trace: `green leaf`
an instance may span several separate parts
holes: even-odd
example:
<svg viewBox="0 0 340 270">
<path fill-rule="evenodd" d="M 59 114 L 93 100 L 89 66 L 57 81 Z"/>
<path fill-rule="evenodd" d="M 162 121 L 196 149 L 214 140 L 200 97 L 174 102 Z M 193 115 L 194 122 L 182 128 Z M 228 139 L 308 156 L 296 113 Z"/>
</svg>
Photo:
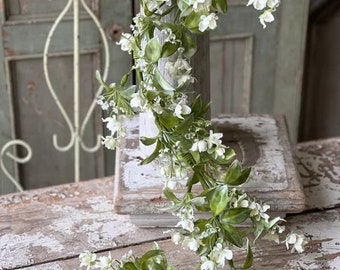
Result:
<svg viewBox="0 0 340 270">
<path fill-rule="evenodd" d="M 168 57 L 175 53 L 179 47 L 179 44 L 176 43 L 176 44 L 170 42 L 166 42 L 163 46 L 162 48 L 161 57 Z"/>
<path fill-rule="evenodd" d="M 123 269 L 126 270 L 137 270 L 137 268 L 134 263 L 130 262 L 125 262 L 123 265 Z"/>
<path fill-rule="evenodd" d="M 186 185 L 188 188 L 190 190 L 194 184 L 198 183 L 202 181 L 203 181 L 203 177 L 201 171 L 202 173 L 202 166 L 196 166 L 198 167 L 194 168 L 194 173 L 192 177 L 187 181 Z M 193 152 L 193 153 L 197 153 L 198 154 L 197 152 Z"/>
<path fill-rule="evenodd" d="M 122 78 L 121 77 L 120 85 L 123 86 L 125 85 L 129 76 L 129 74 L 124 74 Z"/>
<path fill-rule="evenodd" d="M 183 51 L 184 56 L 190 59 L 196 52 L 197 50 L 197 44 L 194 38 L 192 38 L 190 34 L 185 31 L 183 31 L 181 41 L 182 39 L 182 46 L 184 49 L 184 53 Z"/>
<path fill-rule="evenodd" d="M 224 182 L 226 184 L 230 184 L 234 182 L 241 174 L 241 169 L 242 169 L 240 164 L 238 160 L 235 160 L 229 167 L 227 170 Z"/>
<path fill-rule="evenodd" d="M 160 73 L 158 69 L 155 70 L 154 79 L 154 83 L 157 89 L 161 91 L 165 91 L 172 95 L 175 89 L 172 85 L 168 83 Z"/>
<path fill-rule="evenodd" d="M 157 141 L 157 142 L 154 152 L 149 156 L 142 161 L 141 161 L 140 165 L 145 165 L 153 161 L 159 154 L 161 148 L 161 144 L 160 141 Z"/>
<path fill-rule="evenodd" d="M 175 134 L 183 134 L 188 132 L 189 128 L 191 128 L 192 124 L 195 119 L 194 115 L 192 114 L 188 115 L 190 116 L 185 117 L 185 119 L 181 121 L 179 125 L 178 125 L 174 131 Z"/>
<path fill-rule="evenodd" d="M 221 222 L 224 224 L 240 224 L 244 222 L 244 221 L 248 219 L 251 211 L 251 209 L 247 208 L 234 208 L 228 210 L 224 213 L 223 214 L 221 218 Z"/>
<path fill-rule="evenodd" d="M 248 269 L 252 266 L 253 262 L 253 255 L 250 244 L 249 245 L 249 241 L 247 238 L 247 254 L 246 259 L 242 268 L 243 269 Z"/>
<path fill-rule="evenodd" d="M 146 44 L 145 51 L 145 56 L 150 62 L 155 63 L 158 61 L 161 56 L 162 52 L 162 47 L 159 41 L 158 37 L 154 37 Z"/>
<path fill-rule="evenodd" d="M 261 235 L 264 230 L 265 226 L 261 223 L 257 223 L 256 226 L 254 234 L 254 242 L 253 240 L 254 244 L 256 241 Z"/>
<path fill-rule="evenodd" d="M 219 215 L 226 207 L 229 200 L 228 193 L 228 189 L 227 185 L 222 185 L 224 186 L 220 186 L 216 187 L 212 195 L 210 202 L 210 207 L 212 211 L 215 216 Z"/>
<path fill-rule="evenodd" d="M 156 137 L 152 138 L 144 137 L 144 136 L 140 138 L 140 140 L 143 144 L 147 146 L 152 145 L 156 142 L 158 138 Z"/>
<path fill-rule="evenodd" d="M 212 2 L 212 6 L 217 10 L 223 13 L 226 13 L 227 11 L 227 1 L 225 0 L 213 0 Z"/>
<path fill-rule="evenodd" d="M 247 168 L 243 170 L 238 160 L 235 160 L 229 167 L 227 170 L 225 178 L 224 183 L 229 185 L 236 186 L 244 184 L 248 179 L 249 175 L 251 171 L 251 168 Z"/>
<path fill-rule="evenodd" d="M 179 122 L 179 119 L 173 115 L 172 111 L 168 110 L 163 110 L 162 114 L 158 116 L 159 121 L 161 122 L 163 126 L 170 129 L 175 127 Z"/>
<path fill-rule="evenodd" d="M 243 246 L 243 242 L 242 235 L 236 228 L 229 224 L 222 224 L 222 225 L 224 229 L 224 235 L 225 239 L 234 245 L 241 248 Z"/>
<path fill-rule="evenodd" d="M 199 34 L 200 33 L 201 33 L 198 29 L 198 28 L 200 21 L 200 17 L 205 14 L 206 15 L 208 15 L 203 12 L 196 12 L 192 11 L 186 18 L 185 17 L 184 24 L 191 32 Z"/>
<path fill-rule="evenodd" d="M 225 150 L 224 157 L 225 158 L 223 158 L 219 156 L 214 158 L 216 162 L 220 165 L 227 165 L 231 160 L 232 159 L 234 158 L 236 154 L 234 150 L 232 148 L 228 147 Z"/>
<path fill-rule="evenodd" d="M 154 249 L 156 250 L 151 250 L 145 253 L 140 259 L 140 265 L 143 269 L 143 265 L 144 267 L 150 259 L 164 254 L 164 251 L 159 249 Z M 148 269 L 147 267 L 146 269 Z"/>
<path fill-rule="evenodd" d="M 166 188 L 163 189 L 163 193 L 166 197 L 166 198 L 175 203 L 181 202 L 180 201 L 170 189 L 166 187 Z"/>
</svg>

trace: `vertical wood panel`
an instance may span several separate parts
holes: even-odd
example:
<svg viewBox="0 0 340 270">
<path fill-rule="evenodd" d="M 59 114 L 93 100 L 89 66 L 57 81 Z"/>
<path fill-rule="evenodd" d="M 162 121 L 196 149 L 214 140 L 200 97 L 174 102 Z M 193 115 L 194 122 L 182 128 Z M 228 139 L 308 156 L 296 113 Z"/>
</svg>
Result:
<svg viewBox="0 0 340 270">
<path fill-rule="evenodd" d="M 211 71 L 211 88 L 212 116 L 215 117 L 221 114 L 232 113 L 250 113 L 251 85 L 252 60 L 253 42 L 252 35 L 225 35 L 227 36 L 212 37 L 210 44 L 211 59 L 210 63 Z"/>
<path fill-rule="evenodd" d="M 59 152 L 52 146 L 52 138 L 53 134 L 57 134 L 59 143 L 63 146 L 68 144 L 71 135 L 69 130 L 50 94 L 44 81 L 42 68 L 43 66 L 41 59 L 28 59 L 26 60 L 14 61 L 11 63 L 13 76 L 12 79 L 13 90 L 15 94 L 14 104 L 15 108 L 16 116 L 17 137 L 27 142 L 33 148 L 33 157 L 29 162 L 21 167 L 21 179 L 25 188 L 28 189 L 73 181 L 74 169 L 73 151 L 63 152 Z M 60 100 L 72 120 L 73 115 L 73 91 L 72 87 L 73 75 L 72 56 L 54 57 L 50 59 L 51 81 Z M 89 55 L 83 55 L 79 61 L 82 63 L 80 71 L 81 76 L 80 89 L 80 119 L 83 119 L 93 97 L 93 76 L 95 69 L 93 61 L 95 56 Z M 95 178 L 98 174 L 94 155 L 81 151 L 81 179 L 88 179 Z M 96 118 L 91 118 L 84 137 L 84 142 L 90 146 L 94 145 L 96 136 L 94 126 L 95 122 L 100 122 L 100 114 Z"/>
</svg>

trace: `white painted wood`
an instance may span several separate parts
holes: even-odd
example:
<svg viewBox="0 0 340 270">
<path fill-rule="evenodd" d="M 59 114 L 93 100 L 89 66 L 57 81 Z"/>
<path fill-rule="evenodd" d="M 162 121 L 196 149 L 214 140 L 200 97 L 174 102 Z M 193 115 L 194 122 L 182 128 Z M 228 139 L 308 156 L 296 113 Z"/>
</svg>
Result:
<svg viewBox="0 0 340 270">
<path fill-rule="evenodd" d="M 252 166 L 253 170 L 249 182 L 242 187 L 251 195 L 255 196 L 271 205 L 271 211 L 284 213 L 300 211 L 304 209 L 304 198 L 297 171 L 294 165 L 284 119 L 283 117 L 267 115 L 227 115 L 213 120 L 214 125 L 225 134 L 224 143 L 231 146 L 238 154 L 238 158 L 247 166 Z M 163 181 L 157 164 L 153 163 L 142 166 L 138 165 L 141 159 L 146 157 L 139 147 L 138 119 L 125 121 L 128 132 L 126 137 L 121 143 L 121 149 L 119 153 L 117 177 L 115 178 L 117 190 L 115 192 L 116 209 L 120 213 L 133 215 L 138 225 L 150 225 L 148 217 L 154 214 L 163 214 L 158 217 L 159 222 L 155 225 L 165 224 L 169 218 L 169 214 L 164 214 L 156 208 L 169 202 L 162 196 Z M 184 191 L 178 191 L 179 194 Z"/>
</svg>

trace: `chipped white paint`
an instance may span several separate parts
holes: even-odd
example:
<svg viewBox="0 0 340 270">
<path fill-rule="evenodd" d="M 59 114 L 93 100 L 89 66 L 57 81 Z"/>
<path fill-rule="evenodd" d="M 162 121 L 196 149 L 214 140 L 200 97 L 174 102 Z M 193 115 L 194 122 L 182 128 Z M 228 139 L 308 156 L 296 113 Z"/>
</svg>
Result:
<svg viewBox="0 0 340 270">
<path fill-rule="evenodd" d="M 219 118 L 213 119 L 213 125 L 223 132 L 226 139 L 225 144 L 232 143 L 237 144 L 236 149 L 247 166 L 251 165 L 253 169 L 248 183 L 243 186 L 245 190 L 272 205 L 272 210 L 278 212 L 292 212 L 301 211 L 305 205 L 297 171 L 294 165 L 286 128 L 283 117 L 266 115 L 249 115 L 226 115 Z M 119 213 L 146 215 L 152 213 L 161 213 L 155 208 L 166 203 L 162 194 L 163 182 L 158 165 L 154 162 L 140 167 L 139 162 L 147 156 L 141 148 L 139 141 L 140 136 L 144 135 L 153 136 L 151 131 L 139 130 L 140 123 L 137 117 L 124 122 L 128 134 L 122 141 L 117 160 L 115 200 L 115 205 Z"/>
<path fill-rule="evenodd" d="M 88 202 L 89 204 L 93 210 L 101 212 L 106 211 L 111 211 L 114 209 L 113 202 L 112 200 L 107 200 L 106 196 L 97 196 L 95 197 L 91 197 L 86 200 L 87 204 Z"/>
<path fill-rule="evenodd" d="M 302 143 L 297 146 L 296 157 L 297 155 L 297 164 L 306 195 L 306 206 L 310 209 L 320 209 L 334 207 L 340 204 L 340 137 L 323 140 Z"/>
<path fill-rule="evenodd" d="M 45 235 L 41 232 L 37 232 L 32 234 L 30 233 L 15 234 L 11 233 L 5 234 L 0 236 L 0 246 L 2 247 L 0 251 L 0 269 L 5 268 L 9 268 L 15 266 L 18 259 L 27 263 L 34 263 L 34 258 L 32 255 L 32 248 L 36 247 L 41 248 L 45 248 L 40 251 L 50 253 L 59 252 L 63 250 L 63 245 L 56 239 L 52 236 Z"/>
</svg>

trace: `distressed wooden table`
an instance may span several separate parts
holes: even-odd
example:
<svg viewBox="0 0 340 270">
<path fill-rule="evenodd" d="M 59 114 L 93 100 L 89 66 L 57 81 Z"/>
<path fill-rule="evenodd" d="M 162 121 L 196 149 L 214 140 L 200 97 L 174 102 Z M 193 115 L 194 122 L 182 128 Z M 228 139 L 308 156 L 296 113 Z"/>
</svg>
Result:
<svg viewBox="0 0 340 270">
<path fill-rule="evenodd" d="M 163 232 L 165 228 L 157 228 L 149 229 L 137 227 L 133 223 L 128 215 L 119 215 L 114 212 L 113 197 L 113 178 L 106 178 L 89 181 L 78 184 L 71 184 L 7 195 L 0 197 L 0 269 L 79 269 L 78 255 L 86 249 L 107 255 L 110 250 L 113 256 L 119 257 L 128 251 L 133 250 L 137 255 L 150 248 L 153 242 L 157 241 L 168 253 L 169 261 L 180 270 L 186 270 L 195 269 L 194 262 L 198 259 L 190 252 L 177 249 Z M 340 269 L 340 138 L 303 143 L 298 145 L 296 150 L 298 168 L 304 188 L 306 199 L 306 209 L 303 213 L 287 216 L 286 229 L 305 233 L 309 241 L 304 254 L 291 253 L 285 249 L 285 245 L 278 245 L 264 241 L 254 248 L 254 269 Z"/>
</svg>

